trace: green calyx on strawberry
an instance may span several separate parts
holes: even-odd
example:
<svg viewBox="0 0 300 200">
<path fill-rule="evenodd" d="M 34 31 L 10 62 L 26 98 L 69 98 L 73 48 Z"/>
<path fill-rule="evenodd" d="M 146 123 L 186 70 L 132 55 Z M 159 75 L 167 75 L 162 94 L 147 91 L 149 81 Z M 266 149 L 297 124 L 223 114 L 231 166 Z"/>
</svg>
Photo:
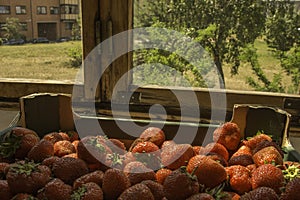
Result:
<svg viewBox="0 0 300 200">
<path fill-rule="evenodd" d="M 104 145 L 100 143 L 99 142 L 97 138 L 90 138 L 88 142 L 88 144 L 89 144 L 97 149 L 98 151 L 103 153 L 106 152 Z"/>
<path fill-rule="evenodd" d="M 108 154 L 107 156 L 107 160 L 111 161 L 111 167 L 121 166 L 123 165 L 124 157 L 121 157 L 120 154 L 116 153 L 111 153 L 113 154 Z"/>
<path fill-rule="evenodd" d="M 187 174 L 185 175 L 188 176 L 191 180 L 196 181 L 197 181 L 197 175 L 196 177 L 195 173 L 198 167 L 195 167 L 193 171 L 190 173 L 187 171 L 187 167 L 186 166 L 182 166 L 178 169 L 180 169 L 181 173 Z"/>
<path fill-rule="evenodd" d="M 20 147 L 21 141 L 22 140 L 22 136 L 17 136 L 14 134 L 7 134 L 7 135 L 3 137 L 1 142 L 0 145 L 0 155 L 5 158 L 8 158 L 13 156 L 18 148 Z"/>
<path fill-rule="evenodd" d="M 285 165 L 286 169 L 282 170 L 284 177 L 286 181 L 290 181 L 297 177 L 298 178 L 300 178 L 300 165 L 298 164 L 293 164 L 289 165 Z"/>
<path fill-rule="evenodd" d="M 87 188 L 85 186 L 81 186 L 83 187 L 79 187 L 76 191 L 75 190 L 71 196 L 71 200 L 81 200 L 83 196 L 84 196 L 87 191 Z"/>
<path fill-rule="evenodd" d="M 39 163 L 35 163 L 32 161 L 25 160 L 24 162 L 21 162 L 13 164 L 10 168 L 12 171 L 18 174 L 26 174 L 27 176 L 31 175 L 32 172 L 38 171 L 38 169 Z"/>
<path fill-rule="evenodd" d="M 214 188 L 210 189 L 206 189 L 205 193 L 207 193 L 214 197 L 216 200 L 220 200 L 226 198 L 224 199 L 228 198 L 228 193 L 224 192 L 224 189 L 227 183 L 228 182 L 224 182 Z"/>
</svg>

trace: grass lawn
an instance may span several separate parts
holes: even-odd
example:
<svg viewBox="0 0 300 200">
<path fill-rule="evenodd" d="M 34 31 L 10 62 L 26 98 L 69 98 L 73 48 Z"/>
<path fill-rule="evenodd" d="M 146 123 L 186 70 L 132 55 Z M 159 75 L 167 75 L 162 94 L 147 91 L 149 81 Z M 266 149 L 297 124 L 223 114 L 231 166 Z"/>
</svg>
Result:
<svg viewBox="0 0 300 200">
<path fill-rule="evenodd" d="M 70 58 L 68 55 L 68 51 L 72 48 L 81 48 L 81 41 L 69 41 L 71 42 L 43 44 L 27 44 L 19 46 L 0 46 L 0 78 L 24 78 L 35 79 L 73 81 L 79 69 L 71 66 L 70 62 Z M 271 52 L 267 48 L 266 44 L 261 40 L 257 40 L 255 45 L 258 49 L 259 55 L 259 60 L 263 70 L 271 81 L 271 79 L 275 73 L 282 73 L 283 79 L 287 86 L 290 82 L 290 78 L 283 74 L 278 61 L 271 56 Z M 239 74 L 234 76 L 230 76 L 230 66 L 224 66 L 225 82 L 227 89 L 248 90 L 254 90 L 246 82 L 246 77 L 253 74 L 249 64 L 242 64 L 239 70 Z"/>
<path fill-rule="evenodd" d="M 17 46 L 0 46 L 0 64 L 0 78 L 25 78 L 34 79 L 57 80 L 74 80 L 75 77 L 79 69 L 71 66 L 70 62 L 70 58 L 68 54 L 69 49 L 77 47 L 77 48 L 81 48 L 81 41 L 70 42 L 59 43 L 41 44 L 28 44 Z"/>
</svg>

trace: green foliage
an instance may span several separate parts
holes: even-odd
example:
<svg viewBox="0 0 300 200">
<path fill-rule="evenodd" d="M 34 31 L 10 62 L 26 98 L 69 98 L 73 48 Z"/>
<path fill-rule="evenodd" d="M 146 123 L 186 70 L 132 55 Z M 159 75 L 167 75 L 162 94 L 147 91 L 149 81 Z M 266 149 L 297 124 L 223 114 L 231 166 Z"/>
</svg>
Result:
<svg viewBox="0 0 300 200">
<path fill-rule="evenodd" d="M 224 76 L 222 66 L 224 62 L 232 64 L 232 73 L 236 74 L 240 65 L 239 56 L 242 47 L 249 43 L 253 43 L 256 38 L 262 33 L 264 26 L 265 12 L 265 1 L 247 0 L 241 0 L 237 1 L 231 0 L 205 1 L 189 0 L 168 0 L 164 1 L 143 1 L 142 6 L 137 8 L 136 25 L 139 27 L 152 26 L 159 23 L 170 29 L 179 31 L 197 40 L 203 47 L 209 51 L 220 74 L 220 79 L 224 80 Z"/>
<path fill-rule="evenodd" d="M 81 36 L 81 20 L 79 17 L 73 25 L 72 28 L 72 39 L 75 40 L 79 39 Z"/>
<path fill-rule="evenodd" d="M 20 33 L 22 26 L 19 22 L 19 19 L 17 18 L 13 18 L 13 17 L 11 18 L 7 18 L 5 23 L 2 28 L 2 31 L 4 31 L 4 37 L 6 37 L 8 39 L 19 39 L 23 37 L 25 37 Z"/>
<path fill-rule="evenodd" d="M 70 48 L 67 53 L 68 53 L 68 55 L 70 58 L 70 63 L 72 67 L 80 67 L 82 63 L 82 49 L 78 47 L 72 47 L 74 48 Z"/>
</svg>

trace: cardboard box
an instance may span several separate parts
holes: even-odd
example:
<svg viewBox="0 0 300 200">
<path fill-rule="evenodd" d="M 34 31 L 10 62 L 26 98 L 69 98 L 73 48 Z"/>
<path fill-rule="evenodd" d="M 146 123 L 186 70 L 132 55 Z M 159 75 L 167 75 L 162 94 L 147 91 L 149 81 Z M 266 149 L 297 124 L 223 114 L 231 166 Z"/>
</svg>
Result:
<svg viewBox="0 0 300 200">
<path fill-rule="evenodd" d="M 99 123 L 105 135 L 114 138 L 122 139 L 128 147 L 135 138 L 128 135 L 121 130 L 116 122 L 120 123 L 125 126 L 133 122 L 142 127 L 148 125 L 149 120 L 116 119 L 108 117 L 98 117 L 80 116 L 80 118 L 74 118 L 74 114 L 71 105 L 71 99 L 70 95 L 64 94 L 39 93 L 26 96 L 20 98 L 21 118 L 21 126 L 34 130 L 42 137 L 44 135 L 50 132 L 61 130 L 62 131 L 75 130 L 74 120 L 79 124 L 84 124 L 84 130 L 77 130 L 88 134 L 103 134 L 94 129 L 92 124 Z M 286 160 L 300 161 L 300 154 L 291 146 L 289 139 L 289 128 L 291 115 L 286 111 L 276 108 L 258 105 L 240 104 L 234 106 L 231 122 L 237 123 L 240 128 L 244 138 L 253 136 L 259 131 L 272 135 L 274 140 L 287 151 Z M 204 145 L 212 141 L 206 138 L 212 138 L 213 130 L 219 126 L 217 125 L 172 122 L 163 124 L 163 128 L 166 134 L 167 139 L 172 139 L 177 131 L 179 126 L 187 135 L 191 132 L 198 132 L 192 144 L 193 145 Z M 159 121 L 155 122 L 151 121 L 153 125 L 162 126 Z M 135 134 L 141 133 L 137 129 Z M 182 140 L 184 143 L 184 136 Z"/>
<path fill-rule="evenodd" d="M 75 129 L 74 122 L 71 105 L 71 99 L 70 95 L 64 94 L 42 93 L 37 93 L 26 96 L 20 98 L 20 110 L 21 114 L 20 125 L 27 128 L 31 129 L 37 132 L 40 137 L 48 133 L 61 130 L 62 131 L 73 130 Z"/>
</svg>

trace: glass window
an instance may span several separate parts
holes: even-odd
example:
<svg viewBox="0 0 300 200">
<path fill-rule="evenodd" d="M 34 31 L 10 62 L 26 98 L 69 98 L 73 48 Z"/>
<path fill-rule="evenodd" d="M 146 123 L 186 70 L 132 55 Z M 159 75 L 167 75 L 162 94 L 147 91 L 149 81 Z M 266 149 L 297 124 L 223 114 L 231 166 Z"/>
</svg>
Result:
<svg viewBox="0 0 300 200">
<path fill-rule="evenodd" d="M 26 14 L 26 6 L 16 6 L 16 14 Z"/>
<path fill-rule="evenodd" d="M 0 5 L 0 14 L 10 14 L 10 6 Z"/>
<path fill-rule="evenodd" d="M 45 6 L 38 6 L 37 9 L 37 14 L 47 14 L 47 7 Z"/>
<path fill-rule="evenodd" d="M 62 5 L 61 8 L 61 13 L 64 14 L 79 14 L 79 10 L 78 5 Z"/>
<path fill-rule="evenodd" d="M 59 8 L 57 7 L 50 7 L 50 14 L 59 14 Z"/>
<path fill-rule="evenodd" d="M 75 23 L 71 22 L 66 22 L 65 25 L 65 30 L 72 30 L 73 24 Z"/>
<path fill-rule="evenodd" d="M 28 27 L 27 22 L 20 22 L 20 25 L 21 31 L 27 31 L 28 29 Z"/>
</svg>

